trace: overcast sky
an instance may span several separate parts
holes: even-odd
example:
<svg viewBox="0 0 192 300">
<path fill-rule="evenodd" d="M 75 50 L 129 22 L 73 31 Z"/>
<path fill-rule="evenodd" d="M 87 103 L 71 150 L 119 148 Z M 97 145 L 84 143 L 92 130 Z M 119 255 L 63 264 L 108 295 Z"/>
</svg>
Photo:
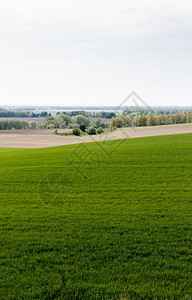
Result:
<svg viewBox="0 0 192 300">
<path fill-rule="evenodd" d="M 113 1 L 103 0 L 92 1 L 84 0 L 35 0 L 31 1 L 21 0 L 0 0 L 0 105 L 119 105 L 130 92 L 135 91 L 150 105 L 192 105 L 192 2 L 184 0 L 166 0 L 156 1 L 136 0 L 132 1 L 124 0 Z"/>
</svg>

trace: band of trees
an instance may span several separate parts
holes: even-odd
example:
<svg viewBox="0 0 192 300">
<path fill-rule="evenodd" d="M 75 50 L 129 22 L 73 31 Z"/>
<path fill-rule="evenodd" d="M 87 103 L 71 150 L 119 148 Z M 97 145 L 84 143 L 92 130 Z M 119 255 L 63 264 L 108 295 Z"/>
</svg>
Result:
<svg viewBox="0 0 192 300">
<path fill-rule="evenodd" d="M 34 118 L 51 116 L 52 115 L 50 112 L 44 111 L 40 112 L 26 111 L 8 110 L 3 108 L 0 108 L 0 118 Z M 112 112 L 104 112 L 106 111 L 99 112 L 79 111 L 68 111 L 70 112 L 64 111 L 66 112 L 57 112 L 56 115 L 63 114 L 67 115 L 71 117 L 74 117 L 78 115 L 82 115 L 87 117 L 90 118 L 104 118 L 111 119 L 112 117 L 116 117 L 116 114 Z"/>
<path fill-rule="evenodd" d="M 107 119 L 106 114 L 104 119 L 99 117 L 95 118 L 86 116 L 82 114 L 71 116 L 65 113 L 60 113 L 55 116 L 48 115 L 43 122 L 33 122 L 24 121 L 16 119 L 10 119 L 0 120 L 0 130 L 19 129 L 48 129 L 71 128 L 69 129 L 79 128 L 80 125 L 84 124 L 87 128 L 91 127 L 100 128 L 108 128 L 112 129 L 124 127 L 154 126 L 159 125 L 175 124 L 188 123 L 192 123 L 192 110 L 182 113 L 166 114 L 162 114 L 158 115 L 151 113 L 147 115 L 143 115 L 142 112 L 128 112 L 125 110 L 122 116 L 117 117 L 113 116 L 116 114 L 111 113 L 111 119 Z M 104 114 L 100 115 L 104 116 Z"/>
<path fill-rule="evenodd" d="M 17 111 L 7 110 L 0 108 L 0 117 L 5 118 L 30 118 L 45 117 L 52 114 L 49 113 L 49 114 L 45 111 L 44 111 L 40 113 L 29 112 Z"/>
<path fill-rule="evenodd" d="M 37 127 L 37 126 L 36 122 L 32 122 L 16 120 L 12 119 L 13 120 L 0 120 L 0 130 L 4 130 L 19 129 L 36 129 Z"/>
<path fill-rule="evenodd" d="M 156 114 L 142 115 L 143 114 L 132 116 L 128 115 L 128 116 L 123 115 L 119 117 L 111 119 L 111 127 L 113 128 L 118 127 L 116 128 L 127 127 L 131 127 L 150 126 L 163 125 L 174 124 L 191 123 L 192 121 L 192 111 L 189 111 L 185 113 L 166 114 L 154 115 Z"/>
<path fill-rule="evenodd" d="M 10 119 L 0 120 L 0 130 L 21 129 L 63 129 L 67 128 L 71 129 L 75 128 L 79 128 L 80 125 L 83 124 L 87 127 L 85 128 L 94 127 L 98 128 L 100 127 L 105 128 L 109 126 L 110 122 L 110 120 L 109 119 L 109 124 L 103 124 L 100 118 L 93 119 L 95 118 L 90 118 L 86 117 L 83 115 L 78 115 L 74 117 L 71 117 L 65 114 L 62 113 L 55 116 L 47 116 L 43 122 L 37 122 L 31 121 L 33 122 L 24 121 L 16 119 Z"/>
</svg>

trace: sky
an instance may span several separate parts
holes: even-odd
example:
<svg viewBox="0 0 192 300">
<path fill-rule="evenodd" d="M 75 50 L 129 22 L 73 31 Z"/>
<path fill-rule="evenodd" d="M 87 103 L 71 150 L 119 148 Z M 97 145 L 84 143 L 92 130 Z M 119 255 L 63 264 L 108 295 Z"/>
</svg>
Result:
<svg viewBox="0 0 192 300">
<path fill-rule="evenodd" d="M 11 106 L 28 105 L 40 106 L 51 105 L 66 106 L 75 105 L 80 106 L 119 105 L 134 90 L 149 106 L 185 106 L 192 106 L 192 1 L 164 0 L 159 1 L 139 0 L 130 1 L 124 0 L 99 0 L 95 1 L 81 0 L 35 0 L 31 1 L 21 0 L 0 0 L 0 106 L 10 105 Z"/>
</svg>

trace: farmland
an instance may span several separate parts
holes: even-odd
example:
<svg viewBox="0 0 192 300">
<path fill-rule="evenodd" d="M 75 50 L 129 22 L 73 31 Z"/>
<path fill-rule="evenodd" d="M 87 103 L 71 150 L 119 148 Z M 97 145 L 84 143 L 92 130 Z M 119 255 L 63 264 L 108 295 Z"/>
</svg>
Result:
<svg viewBox="0 0 192 300">
<path fill-rule="evenodd" d="M 95 143 L 87 143 L 40 149 L 0 148 L 0 223 L 1 227 L 0 244 L 0 299 L 144 299 L 191 299 L 192 291 L 191 281 L 192 267 L 192 192 L 192 133 L 184 134 L 108 141 Z"/>
<path fill-rule="evenodd" d="M 81 137 L 69 135 L 62 135 L 62 133 L 69 133 L 72 131 L 69 129 L 60 129 L 57 131 L 61 134 L 55 134 L 55 129 L 49 129 L 17 130 L 8 130 L 0 131 L 0 147 L 9 148 L 35 148 L 52 147 L 66 145 L 82 143 L 86 143 L 96 141 L 96 142 L 103 141 L 122 139 L 162 135 L 175 134 L 192 133 L 192 122 L 187 124 L 177 124 L 157 126 L 138 127 L 126 128 L 119 128 L 113 131 L 109 132 L 105 132 L 99 135 L 90 136 L 86 135 Z"/>
</svg>

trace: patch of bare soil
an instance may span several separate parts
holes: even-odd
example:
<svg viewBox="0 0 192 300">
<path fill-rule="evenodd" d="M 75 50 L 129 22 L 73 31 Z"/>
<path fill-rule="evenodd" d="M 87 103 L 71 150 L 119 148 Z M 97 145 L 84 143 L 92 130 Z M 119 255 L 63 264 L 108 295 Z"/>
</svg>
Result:
<svg viewBox="0 0 192 300">
<path fill-rule="evenodd" d="M 94 136 L 85 136 L 81 137 L 69 136 L 62 136 L 54 134 L 54 130 L 20 130 L 0 131 L 0 147 L 13 148 L 38 148 L 51 147 L 65 145 L 81 143 L 102 141 L 111 140 L 131 138 L 153 136 L 175 134 L 192 133 L 192 124 L 177 124 L 175 125 L 169 125 L 148 127 L 123 128 L 112 132 Z M 66 128 L 62 130 L 57 130 L 60 132 L 65 132 Z"/>
</svg>

